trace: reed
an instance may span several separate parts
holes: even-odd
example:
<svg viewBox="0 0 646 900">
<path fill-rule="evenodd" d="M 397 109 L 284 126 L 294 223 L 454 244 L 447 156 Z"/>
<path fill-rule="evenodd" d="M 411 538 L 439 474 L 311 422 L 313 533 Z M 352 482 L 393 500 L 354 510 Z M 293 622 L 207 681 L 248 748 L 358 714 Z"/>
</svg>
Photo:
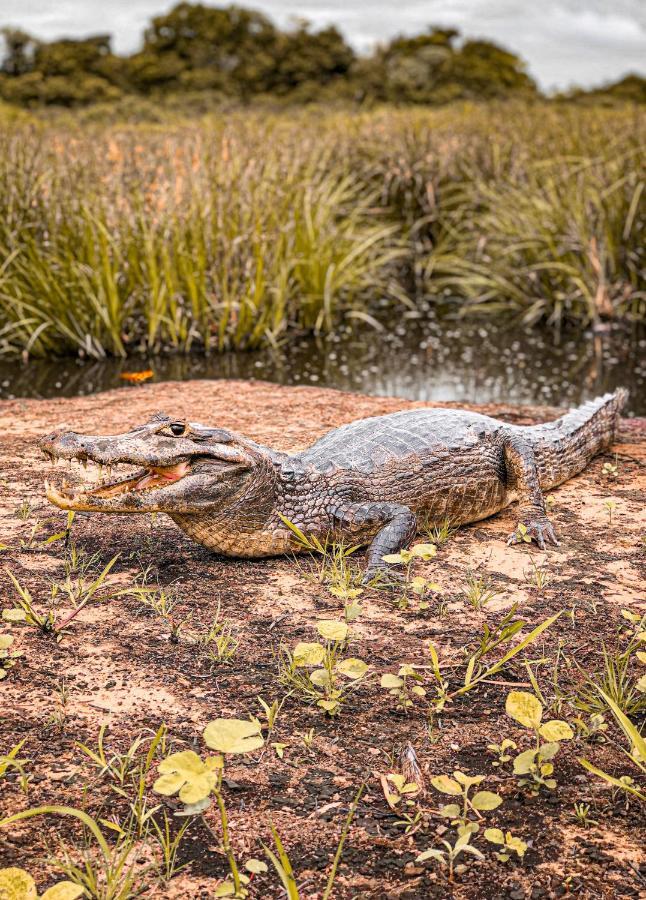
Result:
<svg viewBox="0 0 646 900">
<path fill-rule="evenodd" d="M 0 354 L 123 356 L 138 352 L 244 349 L 288 339 L 294 332 L 334 330 L 345 316 L 370 321 L 385 297 L 413 304 L 420 293 L 448 297 L 466 311 L 509 312 L 531 321 L 586 323 L 614 316 L 646 319 L 642 250 L 644 243 L 643 116 L 634 110 L 507 105 L 485 107 L 460 105 L 430 111 L 383 109 L 357 113 L 316 109 L 273 115 L 256 110 L 192 119 L 173 118 L 163 123 L 120 124 L 52 116 L 6 116 L 0 138 Z"/>
</svg>

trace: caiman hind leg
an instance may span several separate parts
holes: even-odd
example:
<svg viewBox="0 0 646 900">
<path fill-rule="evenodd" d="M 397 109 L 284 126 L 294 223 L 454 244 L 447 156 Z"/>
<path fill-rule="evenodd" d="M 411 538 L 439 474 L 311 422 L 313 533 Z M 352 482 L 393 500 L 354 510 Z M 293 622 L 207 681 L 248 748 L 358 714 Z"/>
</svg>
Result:
<svg viewBox="0 0 646 900">
<path fill-rule="evenodd" d="M 559 545 L 554 529 L 546 514 L 545 503 L 540 487 L 538 474 L 533 450 L 530 444 L 517 434 L 510 433 L 505 436 L 504 453 L 508 486 L 518 492 L 519 510 L 519 520 L 526 527 L 528 536 L 536 540 L 539 548 L 545 549 L 546 541 L 556 546 Z M 516 531 L 509 536 L 508 544 L 518 543 L 521 539 Z"/>
<path fill-rule="evenodd" d="M 380 572 L 389 572 L 389 565 L 382 559 L 386 555 L 398 552 L 412 541 L 416 532 L 416 518 L 413 512 L 404 505 L 387 502 L 368 502 L 342 505 L 332 511 L 333 520 L 344 530 L 360 533 L 376 526 L 380 527 L 369 546 L 364 577 L 364 583 L 368 582 Z"/>
</svg>

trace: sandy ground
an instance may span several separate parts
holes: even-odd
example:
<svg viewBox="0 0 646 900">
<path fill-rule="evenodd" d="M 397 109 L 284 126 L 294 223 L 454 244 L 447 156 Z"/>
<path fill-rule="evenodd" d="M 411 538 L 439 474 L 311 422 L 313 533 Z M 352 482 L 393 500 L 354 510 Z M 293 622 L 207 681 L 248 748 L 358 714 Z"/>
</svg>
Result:
<svg viewBox="0 0 646 900">
<path fill-rule="evenodd" d="M 613 452 L 592 462 L 585 473 L 551 493 L 550 512 L 562 545 L 548 552 L 506 547 L 505 537 L 515 526 L 513 510 L 461 530 L 415 571 L 439 583 L 442 592 L 424 610 L 383 591 L 364 591 L 361 616 L 352 624 L 349 654 L 369 662 L 371 677 L 350 695 L 339 716 L 331 718 L 292 695 L 284 704 L 269 742 L 285 744 L 282 760 L 272 749 L 228 761 L 225 794 L 237 858 L 263 857 L 261 841 L 270 842 L 269 819 L 278 827 L 305 899 L 320 898 L 350 801 L 361 782 L 367 784 L 345 847 L 333 895 L 340 898 L 509 897 L 638 897 L 646 887 L 643 815 L 637 804 L 588 773 L 576 761 L 583 756 L 616 775 L 631 773 L 611 717 L 606 742 L 564 741 L 555 766 L 558 788 L 534 798 L 521 789 L 508 767 L 494 767 L 486 745 L 508 735 L 525 750 L 529 735 L 504 714 L 505 698 L 511 688 L 528 689 L 527 670 L 518 660 L 432 718 L 425 699 L 405 714 L 379 685 L 379 677 L 405 663 L 429 665 L 428 643 L 434 641 L 451 683 L 458 686 L 467 649 L 514 607 L 529 629 L 562 609 L 562 618 L 519 658 L 535 661 L 541 688 L 559 718 L 575 719 L 575 697 L 585 676 L 602 668 L 602 641 L 612 648 L 624 645 L 629 624 L 621 611 L 644 612 L 646 420 L 624 420 Z M 218 558 L 188 540 L 169 519 L 78 514 L 72 540 L 88 557 L 95 553 L 94 573 L 119 553 L 111 585 L 130 587 L 145 567 L 179 598 L 173 617 L 188 622 L 178 643 L 169 642 L 169 625 L 129 595 L 87 605 L 75 619 L 60 643 L 27 625 L 0 626 L 24 654 L 0 685 L 0 756 L 21 739 L 31 781 L 27 798 L 12 773 L 0 780 L 0 815 L 47 803 L 83 806 L 99 818 L 124 817 L 124 801 L 77 747 L 79 741 L 95 747 L 102 722 L 110 750 L 124 752 L 136 736 L 165 722 L 173 749 L 204 749 L 200 732 L 215 717 L 259 714 L 258 695 L 270 701 L 285 693 L 277 677 L 280 648 L 316 638 L 315 622 L 342 616 L 343 603 L 312 577 L 314 561 L 282 559 L 241 562 Z M 147 385 L 67 400 L 0 403 L 0 541 L 4 543 L 1 606 L 11 607 L 15 593 L 7 569 L 31 592 L 40 610 L 48 607 L 52 583 L 64 584 L 66 552 L 61 541 L 43 542 L 65 526 L 65 515 L 44 500 L 42 482 L 51 470 L 35 446 L 36 438 L 62 423 L 90 433 L 123 431 L 157 411 L 232 428 L 280 449 L 302 448 L 333 427 L 357 418 L 423 405 L 312 388 L 287 388 L 261 383 L 199 381 Z M 412 810 L 420 815 L 409 834 L 386 804 L 379 776 L 398 771 L 399 753 L 409 740 L 414 745 L 425 779 L 457 770 L 486 776 L 483 788 L 499 792 L 505 801 L 483 823 L 511 831 L 530 845 L 523 861 L 498 862 L 481 835 L 476 842 L 487 860 L 459 859 L 468 865 L 451 886 L 436 862 L 415 863 L 417 854 L 453 833 L 436 811 L 447 799 L 430 787 Z M 199 821 L 192 825 L 179 856 L 188 866 L 165 887 L 146 873 L 147 897 L 210 898 L 227 870 L 213 813 L 207 814 L 213 834 Z M 0 832 L 0 865 L 26 865 L 43 888 L 57 879 L 46 857 L 60 850 L 57 841 L 80 845 L 80 831 L 72 819 L 32 818 Z M 240 645 L 228 664 L 214 665 L 190 636 L 211 623 L 219 606 Z M 557 409 L 496 406 L 476 409 L 522 425 L 553 418 Z M 489 576 L 494 595 L 484 609 L 472 609 L 464 595 L 468 572 Z M 253 878 L 249 896 L 263 899 L 284 896 L 273 872 Z M 588 829 L 573 822 L 573 803 L 590 803 Z M 550 578 L 541 590 L 531 581 L 535 566 Z M 59 592 L 55 603 L 61 616 L 71 610 Z M 604 474 L 603 463 L 617 464 L 616 474 Z M 163 802 L 169 812 L 178 806 L 173 799 Z M 302 739 L 314 728 L 311 747 Z"/>
</svg>

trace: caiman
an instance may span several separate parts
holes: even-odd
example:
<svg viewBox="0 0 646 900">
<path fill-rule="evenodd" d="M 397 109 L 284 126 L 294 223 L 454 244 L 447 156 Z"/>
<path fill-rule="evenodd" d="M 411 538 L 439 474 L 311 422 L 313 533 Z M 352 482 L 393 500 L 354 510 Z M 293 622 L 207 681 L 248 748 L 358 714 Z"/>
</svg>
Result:
<svg viewBox="0 0 646 900">
<path fill-rule="evenodd" d="M 232 431 L 155 414 L 148 422 L 116 436 L 90 436 L 61 429 L 45 437 L 39 446 L 52 459 L 76 460 L 110 467 L 125 463 L 140 468 L 122 478 L 80 488 L 45 486 L 48 499 L 62 509 L 110 513 L 166 513 L 191 538 L 213 551 L 232 557 L 264 557 L 304 549 L 286 520 L 307 535 L 368 546 L 366 580 L 387 567 L 382 559 L 411 543 L 419 522 L 458 525 L 485 519 L 518 500 L 518 519 L 525 527 L 524 535 L 542 547 L 559 544 L 546 512 L 543 492 L 576 475 L 598 453 L 611 447 L 627 392 L 621 388 L 567 413 L 556 421 L 533 426 L 514 426 L 474 412 L 440 408 L 420 408 L 359 420 L 334 429 L 306 450 L 292 454 L 273 450 Z M 510 535 L 510 544 L 517 540 L 523 529 Z"/>
</svg>

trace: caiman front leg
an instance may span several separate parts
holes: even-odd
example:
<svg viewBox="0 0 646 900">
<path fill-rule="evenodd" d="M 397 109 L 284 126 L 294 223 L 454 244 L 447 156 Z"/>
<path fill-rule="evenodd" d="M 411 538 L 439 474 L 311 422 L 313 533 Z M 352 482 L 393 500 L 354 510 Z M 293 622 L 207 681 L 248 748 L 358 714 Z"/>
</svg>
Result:
<svg viewBox="0 0 646 900">
<path fill-rule="evenodd" d="M 376 526 L 381 526 L 370 544 L 368 551 L 366 568 L 363 581 L 368 583 L 378 572 L 387 572 L 390 566 L 382 560 L 385 555 L 396 553 L 411 542 L 416 533 L 416 519 L 414 513 L 404 505 L 387 502 L 367 502 L 354 504 L 341 505 L 332 511 L 333 521 L 343 529 L 358 532 Z"/>
<path fill-rule="evenodd" d="M 519 521 L 526 526 L 528 536 L 535 539 L 540 549 L 545 549 L 545 542 L 559 545 L 552 525 L 547 517 L 544 500 L 540 487 L 533 449 L 523 438 L 515 434 L 507 434 L 504 443 L 504 459 L 506 467 L 508 486 L 517 490 L 519 505 Z M 516 531 L 509 536 L 508 544 L 518 543 L 521 539 Z"/>
</svg>

